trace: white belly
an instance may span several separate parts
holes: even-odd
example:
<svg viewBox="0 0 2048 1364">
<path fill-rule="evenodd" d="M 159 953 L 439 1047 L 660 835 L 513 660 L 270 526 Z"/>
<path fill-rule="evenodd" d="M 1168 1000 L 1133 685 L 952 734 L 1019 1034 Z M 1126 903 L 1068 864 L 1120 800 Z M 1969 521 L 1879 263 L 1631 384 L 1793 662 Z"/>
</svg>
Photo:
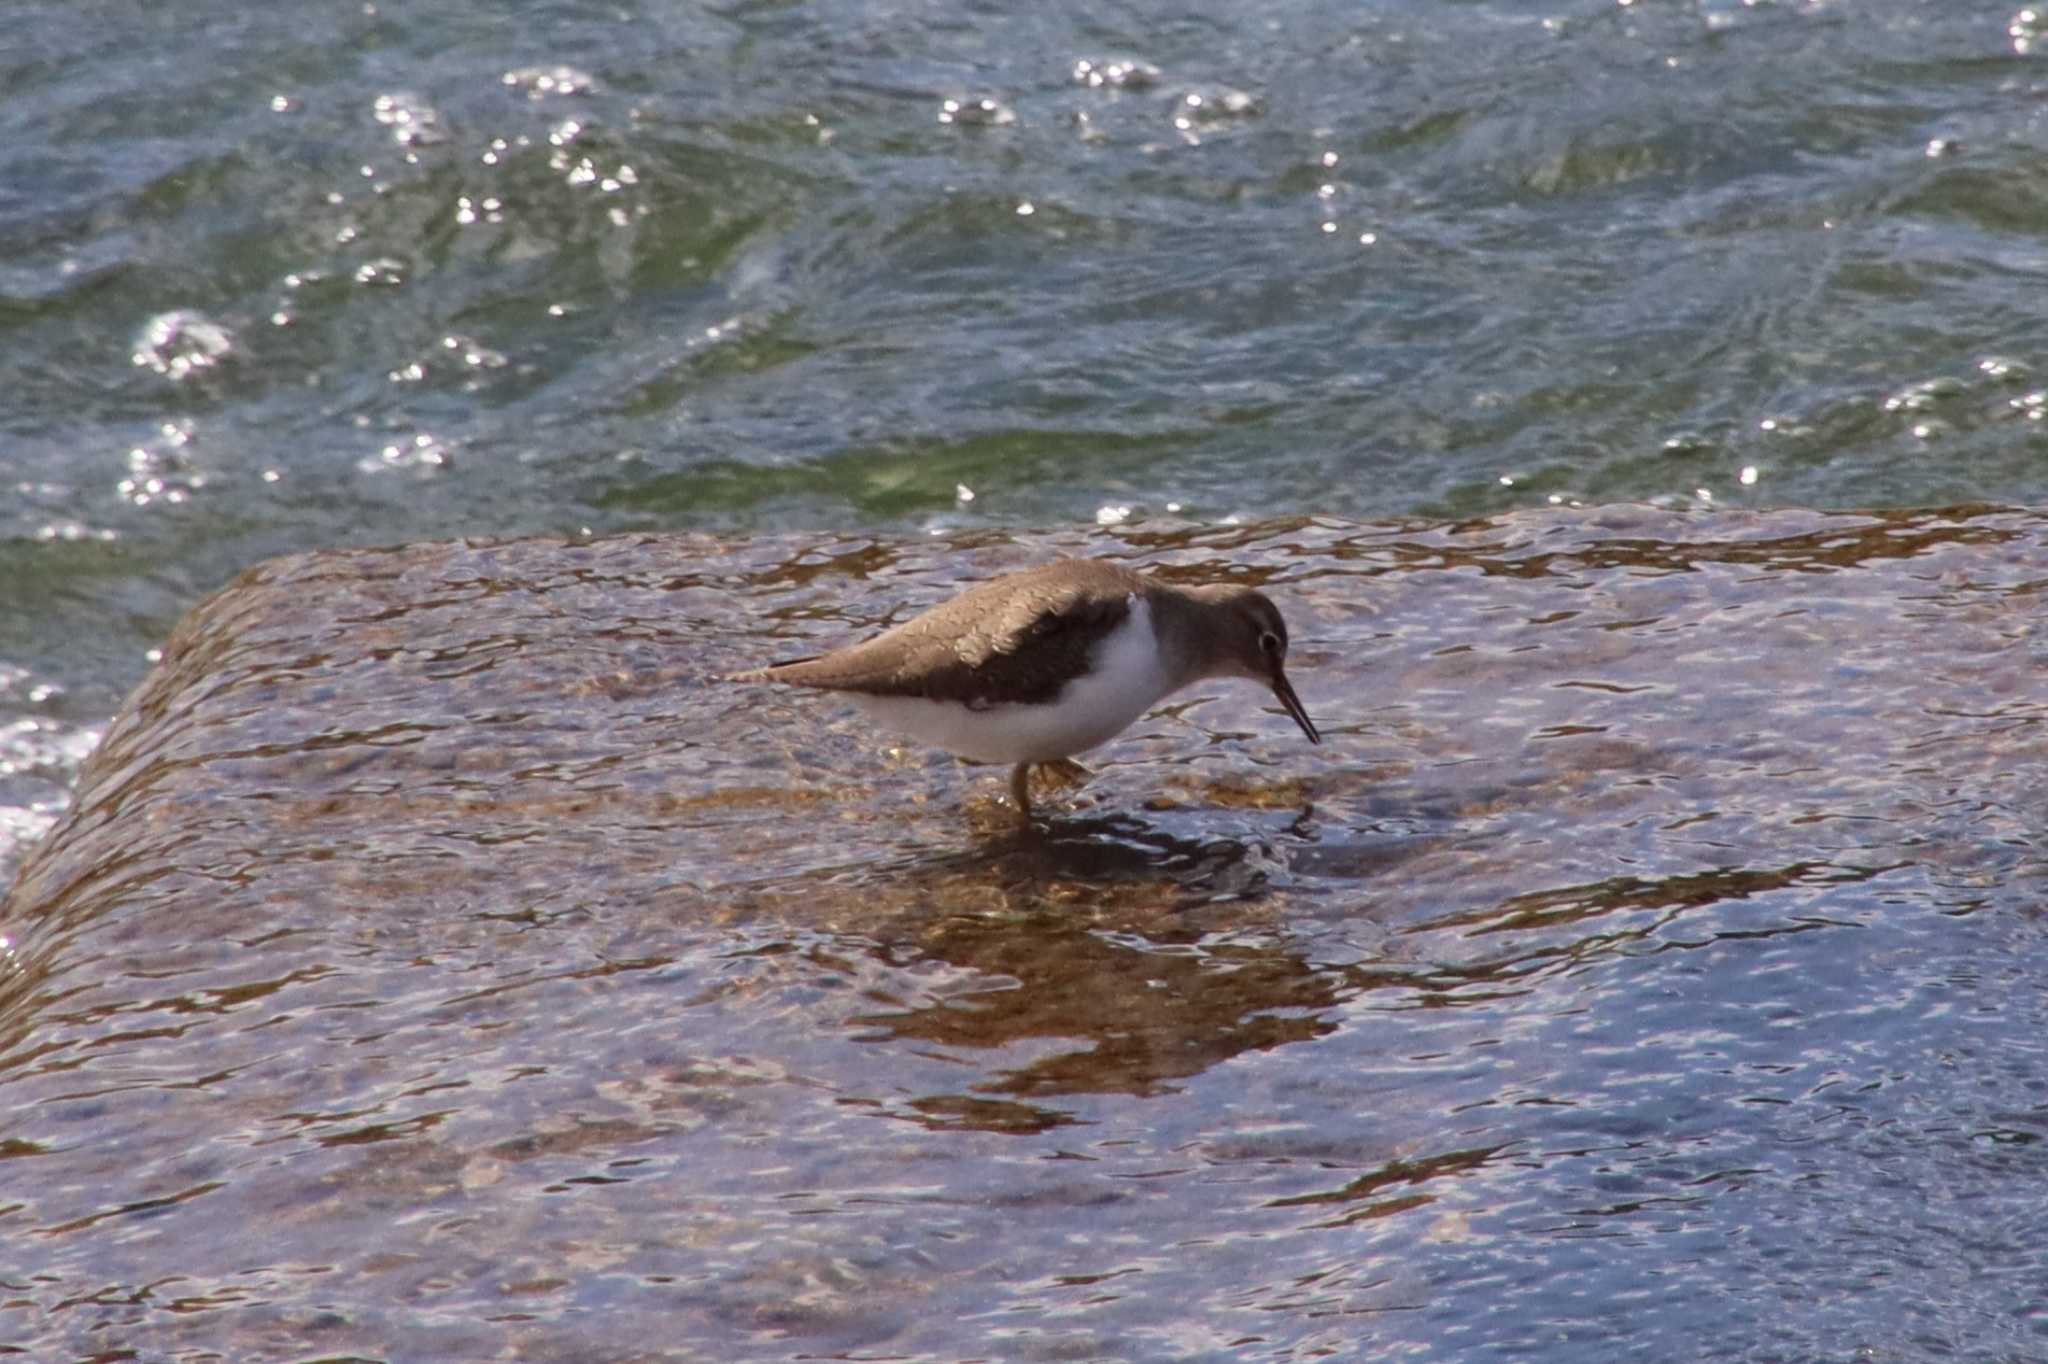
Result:
<svg viewBox="0 0 2048 1364">
<path fill-rule="evenodd" d="M 1093 670 L 1067 685 L 1051 705 L 998 705 L 974 711 L 963 705 L 908 698 L 852 696 L 861 709 L 878 724 L 966 758 L 989 763 L 1043 762 L 1070 756 L 1105 742 L 1139 718 L 1167 693 L 1170 683 L 1161 667 L 1148 604 L 1137 597 L 1126 620 L 1097 646 Z"/>
</svg>

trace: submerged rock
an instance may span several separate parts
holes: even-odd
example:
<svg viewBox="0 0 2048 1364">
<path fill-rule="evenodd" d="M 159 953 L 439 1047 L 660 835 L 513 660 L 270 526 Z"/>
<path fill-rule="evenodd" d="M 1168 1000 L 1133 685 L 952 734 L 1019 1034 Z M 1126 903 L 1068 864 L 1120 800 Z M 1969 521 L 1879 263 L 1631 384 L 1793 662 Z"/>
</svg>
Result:
<svg viewBox="0 0 2048 1364">
<path fill-rule="evenodd" d="M 1685 514 L 1616 507 L 1439 525 L 1278 524 L 911 542 L 647 536 L 303 554 L 260 566 L 190 613 L 81 774 L 75 799 L 0 910 L 0 1175 L 0 1235 L 36 1238 L 37 1273 L 11 1305 L 28 1338 L 116 1348 L 139 1319 L 156 1353 L 287 1339 L 317 1315 L 326 1352 L 614 1357 L 673 1336 L 740 1351 L 764 1329 L 815 1352 L 961 1353 L 948 1327 L 1071 1270 L 1077 1215 L 1107 1243 L 1181 1246 L 1150 1291 L 1219 1340 L 1263 1330 L 1352 1229 L 1476 1272 L 1531 1262 L 1513 1226 L 1569 1223 L 1626 1169 L 1630 1204 L 1682 1197 L 1692 1226 L 1757 1234 L 1718 1169 L 1785 1191 L 1771 1218 L 1826 1264 L 1837 1207 L 1788 1195 L 1859 1179 L 1854 1159 L 1814 1183 L 1815 1151 L 1767 1138 L 1843 1075 L 1911 1073 L 1925 1056 L 1967 1055 L 1961 1011 L 1870 1012 L 1916 996 L 1937 957 L 1944 981 L 2014 960 L 1959 925 L 1988 907 L 2036 915 L 2048 780 L 2047 519 L 2030 512 Z M 1312 749 L 1251 683 L 1195 687 L 1101 750 L 1040 839 L 1013 837 L 998 772 L 892 744 L 829 700 L 718 685 L 719 674 L 855 639 L 978 578 L 1080 551 L 1183 577 L 1257 581 L 1288 611 L 1294 680 L 1328 740 Z M 1377 1270 L 1343 1292 L 1344 1309 L 1399 1326 L 1405 1290 Z M 1997 1089 L 1946 1066 L 1915 1112 L 1983 1107 Z M 1255 1222 L 1270 1293 L 1230 1251 L 1232 1221 Z M 1031 1159 L 962 1160 L 967 1136 L 1031 1144 Z M 177 1297 L 146 1305 L 166 1269 L 134 1217 L 176 1250 Z M 1874 1092 L 1857 1101 L 1870 1124 L 1911 1117 Z M 1911 1184 L 1910 1160 L 1891 1158 L 1885 1188 Z"/>
</svg>

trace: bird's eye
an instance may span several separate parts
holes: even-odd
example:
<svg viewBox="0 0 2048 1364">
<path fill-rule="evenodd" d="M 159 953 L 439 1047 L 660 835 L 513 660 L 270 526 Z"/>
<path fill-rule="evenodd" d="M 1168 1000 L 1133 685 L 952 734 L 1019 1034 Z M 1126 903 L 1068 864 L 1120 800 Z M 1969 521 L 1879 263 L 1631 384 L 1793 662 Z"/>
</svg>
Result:
<svg viewBox="0 0 2048 1364">
<path fill-rule="evenodd" d="M 1277 655 L 1281 653 L 1284 647 L 1282 642 L 1278 636 L 1272 632 L 1266 631 L 1261 634 L 1259 641 L 1259 646 L 1262 652 L 1271 655 Z"/>
</svg>

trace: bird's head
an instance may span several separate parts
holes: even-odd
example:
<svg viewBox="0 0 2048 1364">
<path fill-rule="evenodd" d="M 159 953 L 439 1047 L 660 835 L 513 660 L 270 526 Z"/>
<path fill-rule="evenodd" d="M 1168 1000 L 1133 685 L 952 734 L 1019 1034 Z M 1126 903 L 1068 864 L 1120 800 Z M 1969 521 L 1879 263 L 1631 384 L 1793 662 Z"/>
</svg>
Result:
<svg viewBox="0 0 2048 1364">
<path fill-rule="evenodd" d="M 1284 673 L 1289 643 L 1287 627 L 1276 605 L 1259 590 L 1237 585 L 1217 585 L 1192 589 L 1189 594 L 1208 608 L 1209 619 L 1220 627 L 1206 631 L 1208 648 L 1203 673 L 1212 676 L 1243 676 L 1266 684 L 1312 743 L 1320 743 L 1320 735 Z"/>
</svg>

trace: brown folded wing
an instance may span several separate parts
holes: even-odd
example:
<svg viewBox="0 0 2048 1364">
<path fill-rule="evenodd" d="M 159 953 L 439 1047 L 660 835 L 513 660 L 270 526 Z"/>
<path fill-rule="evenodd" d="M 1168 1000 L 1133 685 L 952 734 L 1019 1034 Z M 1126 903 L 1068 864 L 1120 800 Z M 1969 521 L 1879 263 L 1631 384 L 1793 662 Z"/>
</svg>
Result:
<svg viewBox="0 0 2048 1364">
<path fill-rule="evenodd" d="M 1070 560 L 985 583 L 866 642 L 811 659 L 792 662 L 740 675 L 739 680 L 762 680 L 881 696 L 902 696 L 962 702 L 976 708 L 1003 703 L 1046 703 L 1055 699 L 1068 680 L 1089 670 L 1097 643 L 1129 616 L 1131 593 L 1144 590 L 1144 580 L 1133 572 L 1095 561 Z"/>
</svg>

